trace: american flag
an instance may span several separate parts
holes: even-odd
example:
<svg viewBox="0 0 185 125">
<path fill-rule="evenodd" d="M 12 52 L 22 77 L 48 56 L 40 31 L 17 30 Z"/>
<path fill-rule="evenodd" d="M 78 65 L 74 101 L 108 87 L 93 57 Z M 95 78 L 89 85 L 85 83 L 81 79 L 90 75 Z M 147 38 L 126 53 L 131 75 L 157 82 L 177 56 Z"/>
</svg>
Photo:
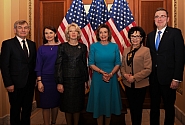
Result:
<svg viewBox="0 0 185 125">
<path fill-rule="evenodd" d="M 74 0 L 71 5 L 66 15 L 62 21 L 58 28 L 58 37 L 60 42 L 66 42 L 65 35 L 65 30 L 68 24 L 71 24 L 73 22 L 77 24 L 81 28 L 82 34 L 81 38 L 81 42 L 83 42 L 88 48 L 89 50 L 90 44 L 91 44 L 95 41 L 94 40 L 91 34 L 92 34 L 92 29 L 89 22 L 88 23 L 87 17 L 82 0 Z"/>
<path fill-rule="evenodd" d="M 127 0 L 114 0 L 114 1 L 109 13 L 110 13 L 110 18 L 107 23 L 111 29 L 112 33 L 112 37 L 113 41 L 114 41 L 118 44 L 120 51 L 121 54 L 123 54 L 124 48 L 130 46 L 130 42 L 128 41 L 128 37 L 127 37 L 129 29 L 134 26 L 136 26 L 136 24 L 134 20 L 134 18 L 132 14 L 126 1 Z"/>
<path fill-rule="evenodd" d="M 100 25 L 107 22 L 109 18 L 109 13 L 106 5 L 104 0 L 93 0 L 93 2 L 91 4 L 87 17 L 88 17 L 88 21 L 89 21 L 93 30 L 95 31 L 98 27 Z"/>
</svg>

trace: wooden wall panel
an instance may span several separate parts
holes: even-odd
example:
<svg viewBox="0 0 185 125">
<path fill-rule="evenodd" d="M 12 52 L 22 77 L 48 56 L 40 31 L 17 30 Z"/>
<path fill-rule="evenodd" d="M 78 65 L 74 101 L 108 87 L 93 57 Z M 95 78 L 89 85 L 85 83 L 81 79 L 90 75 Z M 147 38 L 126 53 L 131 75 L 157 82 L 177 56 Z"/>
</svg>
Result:
<svg viewBox="0 0 185 125">
<path fill-rule="evenodd" d="M 142 28 L 146 31 L 144 32 L 148 33 L 154 30 L 154 28 L 156 28 L 154 24 L 154 16 L 155 12 L 158 7 L 163 7 L 163 1 L 145 1 L 141 2 L 141 8 L 140 6 L 141 10 L 140 8 L 141 11 L 139 15 L 140 15 L 139 18 L 139 23 L 138 25 L 142 26 Z"/>
<path fill-rule="evenodd" d="M 42 45 L 42 31 L 45 26 L 49 26 L 50 25 L 56 27 L 54 28 L 58 28 L 58 27 L 66 13 L 64 9 L 65 7 L 65 3 L 62 1 L 41 1 L 40 4 L 40 34 L 39 32 L 40 36 L 40 37 L 38 46 Z"/>
<path fill-rule="evenodd" d="M 64 5 L 64 2 L 43 2 L 42 4 L 43 6 L 42 15 L 43 13 L 42 17 L 43 15 L 43 20 L 40 20 L 43 22 L 43 26 L 52 25 L 56 27 L 57 28 L 61 22 L 63 18 L 65 15 L 64 8 L 63 10 Z"/>
<path fill-rule="evenodd" d="M 38 48 L 41 44 L 42 46 L 42 35 L 43 27 L 46 26 L 51 25 L 55 27 L 57 29 L 58 27 L 65 15 L 70 6 L 71 2 L 72 1 L 66 0 L 35 0 L 34 3 L 34 37 L 35 35 L 34 39 L 36 43 L 36 44 Z"/>
<path fill-rule="evenodd" d="M 57 29 L 66 13 L 63 8 L 64 8 L 65 5 L 64 4 L 66 3 L 57 1 L 56 2 L 50 1 L 42 1 L 44 2 L 40 2 L 40 36 L 41 34 L 39 46 L 42 45 L 42 31 L 45 26 L 49 26 L 49 25 L 53 26 Z"/>
<path fill-rule="evenodd" d="M 82 0 L 84 4 L 90 5 L 92 2 L 92 0 Z"/>
</svg>

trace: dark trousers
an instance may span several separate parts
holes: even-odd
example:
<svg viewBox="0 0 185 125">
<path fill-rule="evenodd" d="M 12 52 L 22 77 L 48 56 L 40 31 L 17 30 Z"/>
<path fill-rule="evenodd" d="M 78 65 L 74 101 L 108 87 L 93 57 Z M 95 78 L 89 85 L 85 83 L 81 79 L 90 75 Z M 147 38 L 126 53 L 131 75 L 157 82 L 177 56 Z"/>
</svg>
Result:
<svg viewBox="0 0 185 125">
<path fill-rule="evenodd" d="M 8 95 L 9 93 L 10 110 L 10 124 L 13 125 L 30 125 L 30 119 L 32 107 L 32 104 L 34 92 L 34 86 L 30 84 L 28 84 L 23 88 L 16 88 L 15 87 L 14 92 L 9 92 Z"/>
<path fill-rule="evenodd" d="M 126 95 L 128 100 L 130 111 L 132 123 L 132 125 L 141 125 L 142 119 L 142 113 L 143 105 L 146 93 L 146 87 L 140 88 L 131 88 L 126 86 L 125 88 L 126 90 Z"/>
<path fill-rule="evenodd" d="M 164 104 L 165 116 L 164 125 L 174 125 L 175 112 L 175 108 L 174 106 L 176 98 L 176 90 L 170 88 L 170 86 L 171 82 L 169 85 L 160 85 L 157 79 L 155 79 L 155 81 L 150 84 L 150 92 L 151 102 L 150 119 L 150 125 L 160 125 L 160 110 L 161 96 Z"/>
</svg>

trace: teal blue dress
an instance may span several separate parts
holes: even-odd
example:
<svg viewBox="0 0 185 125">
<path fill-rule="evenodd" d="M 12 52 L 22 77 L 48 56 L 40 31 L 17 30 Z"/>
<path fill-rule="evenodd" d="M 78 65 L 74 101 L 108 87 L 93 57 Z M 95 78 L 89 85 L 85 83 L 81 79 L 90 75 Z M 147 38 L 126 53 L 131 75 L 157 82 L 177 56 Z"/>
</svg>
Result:
<svg viewBox="0 0 185 125">
<path fill-rule="evenodd" d="M 104 115 L 107 117 L 111 117 L 111 114 L 120 115 L 121 113 L 122 106 L 120 93 L 119 84 L 117 79 L 117 75 L 115 73 L 108 83 L 103 81 L 102 79 L 102 75 L 95 71 L 93 71 L 92 79 L 88 101 L 87 108 L 87 112 L 92 112 L 94 118 L 98 118 L 99 116 Z M 89 66 L 91 65 L 95 65 L 99 68 L 108 73 L 110 73 L 115 66 L 116 65 L 121 65 L 119 49 L 118 50 L 118 45 L 115 43 L 110 42 L 106 45 L 103 45 L 99 42 L 95 42 L 97 43 L 93 43 L 90 47 L 89 58 Z"/>
</svg>

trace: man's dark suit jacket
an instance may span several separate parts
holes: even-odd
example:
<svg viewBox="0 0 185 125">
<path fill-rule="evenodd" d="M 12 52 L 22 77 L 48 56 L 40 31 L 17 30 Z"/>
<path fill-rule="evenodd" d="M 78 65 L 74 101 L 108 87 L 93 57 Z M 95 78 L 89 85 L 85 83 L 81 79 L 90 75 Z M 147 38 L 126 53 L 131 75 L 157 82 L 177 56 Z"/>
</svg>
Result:
<svg viewBox="0 0 185 125">
<path fill-rule="evenodd" d="M 184 59 L 184 42 L 181 31 L 179 29 L 170 27 L 166 27 L 166 28 L 161 39 L 158 49 L 158 51 L 156 51 L 155 46 L 155 39 L 156 31 L 154 31 L 150 33 L 147 35 L 147 39 L 146 46 L 150 48 L 151 55 L 152 59 L 152 72 L 150 76 L 150 84 L 152 84 L 155 78 L 155 74 L 157 73 L 158 80 L 161 85 L 164 85 L 171 84 L 172 79 L 178 80 L 181 81 L 183 80 L 183 76 L 184 62 L 183 57 Z M 157 65 L 157 69 L 156 67 Z"/>
<path fill-rule="evenodd" d="M 13 38 L 5 41 L 4 40 L 2 44 L 1 55 L 1 69 L 3 80 L 5 87 L 7 87 L 13 85 L 14 85 L 15 88 L 22 88 L 26 85 L 28 81 L 32 84 L 35 85 L 36 75 L 34 69 L 35 69 L 36 55 L 36 46 L 34 42 L 27 39 L 27 41 L 29 48 L 29 57 L 27 58 L 16 36 Z"/>
</svg>

